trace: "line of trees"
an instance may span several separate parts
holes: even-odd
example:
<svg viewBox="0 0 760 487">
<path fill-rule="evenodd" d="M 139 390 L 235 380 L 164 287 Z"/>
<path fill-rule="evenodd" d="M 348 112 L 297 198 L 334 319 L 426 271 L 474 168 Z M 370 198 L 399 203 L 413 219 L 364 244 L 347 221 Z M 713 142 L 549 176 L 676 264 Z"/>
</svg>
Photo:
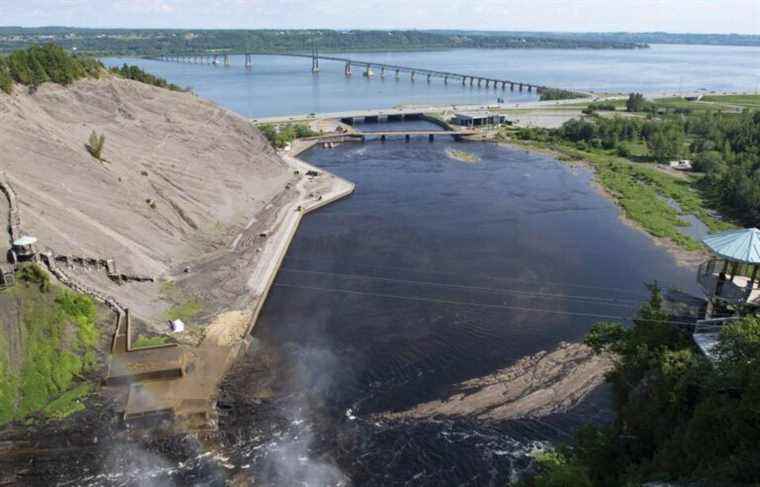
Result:
<svg viewBox="0 0 760 487">
<path fill-rule="evenodd" d="M 175 84 L 170 83 L 165 79 L 151 74 L 134 65 L 129 65 L 125 63 L 120 67 L 112 67 L 110 71 L 119 76 L 128 79 L 139 81 L 143 83 L 175 91 L 188 91 Z"/>
<path fill-rule="evenodd" d="M 649 481 L 699 481 L 695 485 L 757 485 L 760 480 L 760 410 L 757 405 L 760 398 L 760 319 L 753 316 L 723 327 L 716 351 L 717 360 L 713 363 L 697 352 L 687 334 L 668 323 L 673 319 L 664 310 L 659 289 L 653 285 L 651 300 L 640 309 L 632 329 L 617 323 L 600 323 L 594 326 L 585 341 L 597 353 L 611 354 L 616 363 L 607 380 L 612 384 L 616 421 L 608 426 L 586 426 L 577 433 L 575 445 L 540 457 L 541 473 L 522 484 L 531 487 L 582 487 L 637 486 Z"/>
<path fill-rule="evenodd" d="M 76 48 L 80 52 L 129 56 L 154 55 L 164 52 L 202 52 L 247 49 L 253 51 L 308 51 L 316 41 L 322 50 L 408 50 L 458 48 L 552 48 L 566 49 L 587 48 L 619 48 L 628 49 L 643 46 L 639 44 L 604 40 L 563 37 L 547 33 L 541 36 L 513 33 L 490 34 L 464 31 L 441 32 L 410 30 L 405 31 L 365 30 L 338 31 L 313 29 L 297 30 L 193 30 L 147 29 L 0 28 L 0 51 L 22 48 L 38 42 L 43 37 L 48 39 L 52 36 L 53 41 L 67 48 Z M 2 35 L 13 36 L 14 40 L 3 40 Z"/>
<path fill-rule="evenodd" d="M 748 226 L 760 226 L 760 112 L 747 110 L 741 114 L 723 113 L 717 111 L 683 114 L 673 114 L 657 117 L 591 117 L 585 119 L 568 121 L 560 128 L 547 134 L 527 134 L 526 137 L 556 138 L 575 143 L 580 149 L 591 150 L 598 149 L 615 150 L 619 156 L 630 157 L 628 142 L 645 142 L 649 155 L 655 162 L 662 163 L 683 158 L 691 159 L 695 170 L 705 174 L 699 185 L 719 208 Z M 627 104 L 636 109 L 650 110 L 651 102 L 632 97 Z"/>
<path fill-rule="evenodd" d="M 9 56 L 0 56 L 0 89 L 9 95 L 12 91 L 14 82 L 34 89 L 43 83 L 49 81 L 63 85 L 67 85 L 78 79 L 86 77 L 97 77 L 103 67 L 101 63 L 93 58 L 76 56 L 72 55 L 59 46 L 52 44 L 47 44 L 40 46 L 33 46 L 26 49 L 14 51 Z"/>
</svg>

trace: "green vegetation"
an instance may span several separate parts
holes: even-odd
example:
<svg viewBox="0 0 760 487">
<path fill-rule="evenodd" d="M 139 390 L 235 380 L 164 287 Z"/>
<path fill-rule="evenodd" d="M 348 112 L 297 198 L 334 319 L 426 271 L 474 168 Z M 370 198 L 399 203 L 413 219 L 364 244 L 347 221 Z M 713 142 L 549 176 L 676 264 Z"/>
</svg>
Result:
<svg viewBox="0 0 760 487">
<path fill-rule="evenodd" d="M 5 306 L 15 306 L 18 302 L 18 330 L 21 347 L 11 348 L 7 337 L 0 333 L 0 425 L 39 412 L 48 417 L 61 418 L 82 408 L 79 399 L 89 392 L 89 385 L 82 382 L 82 375 L 94 369 L 97 364 L 95 351 L 98 338 L 96 323 L 96 306 L 89 297 L 51 286 L 45 272 L 33 265 L 27 265 L 18 274 L 19 285 L 0 293 L 0 298 Z M 0 328 L 13 329 L 15 322 L 0 323 Z"/>
<path fill-rule="evenodd" d="M 659 289 L 652 285 L 652 298 L 640 310 L 631 329 L 616 323 L 599 323 L 593 327 L 585 341 L 597 353 L 612 353 L 616 364 L 607 381 L 612 384 L 616 421 L 608 426 L 586 426 L 577 433 L 575 444 L 539 458 L 542 472 L 522 485 L 533 487 L 598 486 L 637 486 L 648 481 L 700 481 L 707 485 L 757 485 L 760 480 L 760 458 L 757 454 L 760 441 L 760 410 L 757 406 L 760 393 L 760 318 L 750 316 L 722 328 L 716 360 L 713 364 L 696 351 L 688 335 L 670 323 L 672 318 L 664 311 Z"/>
<path fill-rule="evenodd" d="M 11 27 L 0 27 L 0 51 L 19 49 L 44 41 L 57 43 L 63 47 L 94 55 L 142 56 L 166 53 L 218 53 L 234 50 L 264 51 L 271 52 L 293 51 L 310 52 L 312 44 L 317 43 L 322 51 L 420 50 L 427 49 L 472 48 L 557 48 L 564 49 L 591 48 L 601 49 L 608 48 L 628 49 L 646 46 L 632 43 L 572 37 L 551 33 L 536 35 L 532 33 L 502 33 L 465 31 L 367 30 L 236 30 L 112 29 L 86 29 L 62 27 L 25 28 Z"/>
<path fill-rule="evenodd" d="M 629 216 L 655 235 L 666 235 L 688 248 L 693 245 L 678 238 L 672 225 L 661 225 L 653 223 L 658 217 L 671 213 L 666 219 L 674 223 L 678 221 L 675 215 L 657 202 L 647 203 L 643 200 L 647 187 L 653 188 L 657 194 L 671 198 L 681 205 L 684 212 L 693 213 L 714 230 L 724 227 L 710 218 L 707 207 L 715 208 L 746 226 L 760 226 L 760 112 L 748 109 L 741 113 L 724 113 L 716 110 L 698 111 L 663 111 L 662 104 L 673 104 L 672 100 L 648 102 L 633 94 L 627 102 L 631 110 L 650 110 L 647 116 L 611 117 L 592 116 L 582 120 L 571 120 L 557 130 L 523 129 L 515 132 L 515 136 L 565 153 L 576 159 L 588 159 L 598 170 L 600 182 L 619 200 Z M 651 165 L 633 165 L 629 163 L 663 163 L 683 158 L 691 160 L 698 175 L 688 176 L 680 184 L 689 191 L 673 191 L 674 185 L 665 183 L 669 178 L 656 172 Z M 641 200 L 639 206 L 631 205 L 628 197 Z"/>
<path fill-rule="evenodd" d="M 137 66 L 125 64 L 120 67 L 113 67 L 109 70 L 118 76 L 128 79 L 139 81 L 146 84 L 168 89 L 172 91 L 188 91 L 175 84 L 168 82 L 164 79 L 146 72 Z"/>
<path fill-rule="evenodd" d="M 319 135 L 304 124 L 292 124 L 282 125 L 262 124 L 257 127 L 275 148 L 282 148 L 297 138 L 309 137 Z"/>
<path fill-rule="evenodd" d="M 139 336 L 132 344 L 132 349 L 150 348 L 160 346 L 169 343 L 169 337 L 165 336 L 152 336 L 148 337 L 144 336 Z"/>
<path fill-rule="evenodd" d="M 604 101 L 594 102 L 589 104 L 583 111 L 584 114 L 590 115 L 598 111 L 613 111 L 613 112 L 617 110 L 617 106 L 614 102 Z"/>
<path fill-rule="evenodd" d="M 105 134 L 98 135 L 94 130 L 90 134 L 86 148 L 91 155 L 97 160 L 102 161 L 102 153 L 105 143 Z"/>
<path fill-rule="evenodd" d="M 551 88 L 546 88 L 541 91 L 539 98 L 540 101 L 561 100 L 571 99 L 586 98 L 589 96 L 587 95 L 578 93 L 566 90 Z"/>
<path fill-rule="evenodd" d="M 165 319 L 171 321 L 179 319 L 187 323 L 197 316 L 203 309 L 203 304 L 197 297 L 188 295 L 182 290 L 172 281 L 165 281 L 161 287 L 160 293 L 162 298 L 172 303 L 172 305 L 164 314 Z"/>
<path fill-rule="evenodd" d="M 711 95 L 703 97 L 702 101 L 706 102 L 735 105 L 755 109 L 760 109 L 760 95 L 754 94 L 756 95 Z"/>
<path fill-rule="evenodd" d="M 89 77 L 98 77 L 102 68 L 102 63 L 92 58 L 75 56 L 70 54 L 62 48 L 53 44 L 47 44 L 43 46 L 34 45 L 26 49 L 17 50 L 6 56 L 0 56 L 0 89 L 9 94 L 12 92 L 13 82 L 30 87 L 34 89 L 44 82 L 51 81 L 58 84 L 67 85 L 78 79 Z"/>
</svg>

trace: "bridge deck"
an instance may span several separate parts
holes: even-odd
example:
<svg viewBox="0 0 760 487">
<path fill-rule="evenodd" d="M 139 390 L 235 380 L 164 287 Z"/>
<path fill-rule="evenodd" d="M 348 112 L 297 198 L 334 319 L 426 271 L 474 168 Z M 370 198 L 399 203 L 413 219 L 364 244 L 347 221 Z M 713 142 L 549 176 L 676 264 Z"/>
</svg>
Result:
<svg viewBox="0 0 760 487">
<path fill-rule="evenodd" d="M 329 56 L 301 53 L 228 51 L 224 53 L 210 54 L 174 54 L 167 56 L 162 56 L 153 59 L 161 60 L 176 61 L 199 59 L 214 59 L 214 63 L 220 57 L 225 58 L 225 64 L 227 64 L 229 56 L 234 55 L 257 56 L 281 56 L 305 58 L 316 60 L 332 61 L 345 63 L 347 67 L 352 66 L 363 67 L 367 70 L 374 68 L 381 70 L 381 76 L 384 71 L 409 73 L 423 77 L 431 77 L 458 80 L 463 83 L 468 81 L 472 84 L 476 83 L 499 84 L 504 88 L 509 84 L 511 89 L 518 87 L 521 91 L 524 89 L 541 91 L 547 88 L 545 86 L 532 83 L 493 78 L 484 76 L 466 74 L 422 68 L 353 59 L 337 56 Z"/>
</svg>

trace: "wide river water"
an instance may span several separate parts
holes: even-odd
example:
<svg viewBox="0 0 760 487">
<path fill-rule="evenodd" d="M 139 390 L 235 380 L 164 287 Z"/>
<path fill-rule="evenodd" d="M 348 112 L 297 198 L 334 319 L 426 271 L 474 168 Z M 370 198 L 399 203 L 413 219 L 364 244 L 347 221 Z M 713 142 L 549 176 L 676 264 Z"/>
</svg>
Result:
<svg viewBox="0 0 760 487">
<path fill-rule="evenodd" d="M 658 280 L 662 285 L 697 293 L 693 270 L 677 266 L 672 256 L 641 232 L 621 223 L 617 207 L 598 192 L 590 172 L 548 157 L 494 144 L 453 142 L 441 138 L 430 144 L 426 139 L 348 144 L 332 149 L 314 149 L 302 156 L 308 161 L 356 183 L 355 194 L 305 217 L 285 260 L 254 332 L 252 348 L 223 386 L 221 430 L 227 446 L 217 453 L 177 458 L 176 453 L 160 455 L 120 448 L 111 456 L 110 475 L 97 477 L 96 485 L 220 485 L 231 476 L 268 486 L 325 485 L 504 486 L 528 466 L 531 449 L 568 439 L 580 424 L 610 420 L 609 394 L 602 388 L 570 412 L 547 417 L 487 424 L 467 419 L 389 420 L 381 414 L 449 395 L 460 382 L 487 375 L 527 355 L 554 348 L 562 341 L 579 341 L 595 321 L 631 317 L 647 295 L 644 283 Z M 479 162 L 468 164 L 450 156 L 455 149 L 475 155 Z"/>
<path fill-rule="evenodd" d="M 643 283 L 655 281 L 696 294 L 694 270 L 677 266 L 673 257 L 644 234 L 621 222 L 617 207 L 599 193 L 588 170 L 569 166 L 551 158 L 493 144 L 464 144 L 437 138 L 433 144 L 425 140 L 373 142 L 308 151 L 303 159 L 356 183 L 357 193 L 304 218 L 255 329 L 252 348 L 223 386 L 221 429 L 225 445 L 222 451 L 181 458 L 167 446 L 165 455 L 119 448 L 110 455 L 105 475 L 90 477 L 91 484 L 218 485 L 231 476 L 273 486 L 309 485 L 416 485 L 503 486 L 527 467 L 531 449 L 569 438 L 580 424 L 610 420 L 609 396 L 603 388 L 570 412 L 549 417 L 486 424 L 466 419 L 390 420 L 381 415 L 448 395 L 463 380 L 485 376 L 528 355 L 581 339 L 595 321 L 630 318 L 647 295 Z M 704 88 L 726 90 L 755 89 L 760 49 L 667 46 L 637 51 L 461 51 L 418 53 L 356 54 L 360 58 L 521 79 L 574 88 L 655 91 Z M 254 70 L 140 61 L 141 65 L 177 84 L 190 85 L 201 95 L 248 116 L 355 109 L 409 103 L 464 103 L 493 101 L 498 94 L 490 90 L 432 83 L 342 77 L 342 66 L 325 63 L 318 77 L 308 73 L 308 60 L 258 56 Z M 450 156 L 453 150 L 466 150 L 478 159 L 467 164 Z"/>
<path fill-rule="evenodd" d="M 392 52 L 340 53 L 334 55 L 356 59 L 528 82 L 561 88 L 613 92 L 673 93 L 703 89 L 722 91 L 756 91 L 760 83 L 760 47 L 654 45 L 650 49 L 628 50 L 560 50 L 546 49 L 524 50 L 456 50 L 425 52 Z M 257 117 L 392 107 L 401 104 L 472 104 L 495 103 L 498 96 L 513 101 L 535 99 L 531 95 L 491 88 L 463 86 L 455 81 L 445 85 L 441 79 L 433 79 L 429 85 L 421 76 L 414 83 L 404 74 L 396 81 L 391 72 L 382 80 L 378 75 L 368 80 L 357 67 L 351 79 L 343 75 L 344 64 L 323 60 L 319 75 L 312 75 L 310 59 L 275 56 L 254 56 L 254 68 L 245 70 L 243 57 L 235 56 L 231 67 L 173 63 L 134 59 L 104 59 L 108 65 L 127 63 L 136 64 L 181 86 L 189 86 L 200 95 L 247 116 Z"/>
</svg>

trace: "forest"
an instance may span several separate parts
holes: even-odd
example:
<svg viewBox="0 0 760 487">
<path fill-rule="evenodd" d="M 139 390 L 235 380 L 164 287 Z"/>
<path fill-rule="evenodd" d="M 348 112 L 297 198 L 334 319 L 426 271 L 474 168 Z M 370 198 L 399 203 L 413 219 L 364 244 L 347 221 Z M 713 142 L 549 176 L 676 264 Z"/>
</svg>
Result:
<svg viewBox="0 0 760 487">
<path fill-rule="evenodd" d="M 19 49 L 8 55 L 0 55 L 0 90 L 11 95 L 15 84 L 28 87 L 32 92 L 44 82 L 51 82 L 65 86 L 75 81 L 86 77 L 97 78 L 105 71 L 104 64 L 92 57 L 80 55 L 74 55 L 54 44 L 33 45 L 27 49 Z M 146 72 L 137 66 L 124 64 L 123 66 L 110 68 L 110 73 L 116 76 L 175 91 L 188 91 L 175 84 L 168 82 L 164 79 Z"/>
<path fill-rule="evenodd" d="M 694 170 L 704 175 L 697 185 L 714 207 L 746 226 L 760 226 L 760 111 L 746 110 L 741 113 L 727 113 L 716 110 L 697 111 L 677 106 L 673 107 L 645 100 L 640 94 L 631 94 L 625 105 L 625 111 L 641 116 L 598 116 L 599 107 L 592 104 L 587 111 L 595 114 L 580 120 L 570 120 L 557 130 L 530 129 L 518 134 L 525 139 L 557 140 L 572 143 L 577 149 L 589 151 L 600 150 L 614 151 L 616 155 L 637 162 L 667 163 L 673 160 L 687 159 L 693 162 Z"/>
<path fill-rule="evenodd" d="M 672 324 L 673 318 L 665 311 L 660 290 L 651 284 L 651 300 L 642 306 L 632 328 L 608 322 L 596 324 L 584 340 L 597 353 L 611 354 L 616 365 L 607 378 L 612 387 L 616 420 L 607 426 L 585 426 L 578 431 L 573 448 L 566 447 L 537 456 L 542 472 L 523 483 L 523 487 L 586 487 L 637 486 L 654 481 L 687 481 L 683 485 L 705 486 L 756 485 L 760 480 L 760 457 L 757 453 L 760 442 L 760 411 L 757 407 L 760 396 L 760 319 L 751 316 L 722 327 L 715 361 L 710 360 L 696 351 L 687 333 Z"/>
<path fill-rule="evenodd" d="M 26 47 L 41 42 L 54 42 L 68 49 L 75 49 L 80 52 L 101 56 L 147 56 L 176 53 L 197 53 L 234 51 L 269 52 L 301 51 L 310 52 L 313 45 L 318 45 L 321 51 L 366 50 L 415 50 L 461 48 L 548 48 L 571 49 L 585 48 L 600 49 L 630 49 L 644 46 L 639 44 L 623 42 L 562 37 L 548 34 L 544 36 L 514 34 L 492 35 L 411 30 L 407 31 L 333 30 L 213 30 L 87 29 L 58 27 L 42 28 L 26 28 L 0 27 L 0 52 Z"/>
</svg>

